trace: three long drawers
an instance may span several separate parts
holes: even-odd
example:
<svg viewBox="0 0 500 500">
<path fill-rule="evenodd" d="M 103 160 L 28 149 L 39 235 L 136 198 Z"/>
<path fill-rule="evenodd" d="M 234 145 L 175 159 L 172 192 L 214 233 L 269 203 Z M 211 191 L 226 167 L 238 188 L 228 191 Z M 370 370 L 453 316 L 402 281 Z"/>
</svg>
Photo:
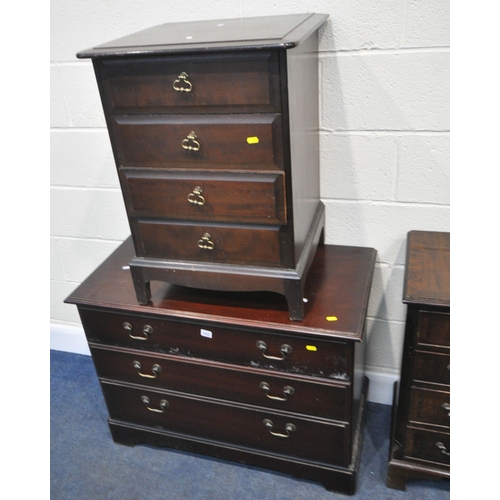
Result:
<svg viewBox="0 0 500 500">
<path fill-rule="evenodd" d="M 349 343 L 282 335 L 264 331 L 242 330 L 194 321 L 185 322 L 145 315 L 131 314 L 80 307 L 79 311 L 87 336 L 97 373 L 100 379 L 111 419 L 187 435 L 203 437 L 331 465 L 346 467 L 350 464 L 352 449 L 352 353 Z"/>
</svg>

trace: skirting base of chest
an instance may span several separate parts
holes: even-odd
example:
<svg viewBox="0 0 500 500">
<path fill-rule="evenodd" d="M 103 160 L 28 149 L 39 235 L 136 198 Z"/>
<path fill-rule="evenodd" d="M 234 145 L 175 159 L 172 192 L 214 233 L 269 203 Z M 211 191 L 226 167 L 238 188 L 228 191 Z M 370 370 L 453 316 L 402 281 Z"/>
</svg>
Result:
<svg viewBox="0 0 500 500">
<path fill-rule="evenodd" d="M 168 260 L 133 257 L 130 263 L 130 267 L 138 303 L 146 306 L 151 301 L 150 281 L 155 280 L 191 287 L 214 290 L 233 291 L 270 291 L 284 295 L 287 299 L 290 320 L 302 321 L 304 317 L 304 289 L 306 277 L 315 255 L 318 245 L 323 243 L 323 236 L 325 213 L 324 205 L 320 203 L 317 210 L 298 263 L 295 269 L 286 269 L 239 265 L 223 265 L 219 264 Z"/>
<path fill-rule="evenodd" d="M 399 383 L 395 382 L 393 392 L 393 407 L 391 427 L 391 446 L 386 483 L 389 488 L 406 491 L 407 482 L 411 480 L 450 480 L 450 467 L 445 465 L 441 467 L 436 464 L 428 464 L 402 459 L 397 457 L 404 454 L 402 447 L 397 442 L 394 438 L 396 419 L 398 408 L 397 398 L 398 384 Z"/>
<path fill-rule="evenodd" d="M 189 436 L 181 435 L 171 432 L 109 419 L 108 422 L 113 439 L 117 443 L 130 446 L 139 445 L 149 445 L 174 449 L 207 456 L 247 465 L 279 472 L 299 478 L 321 483 L 327 490 L 351 495 L 355 494 L 357 474 L 359 466 L 362 443 L 362 438 L 366 417 L 366 396 L 368 391 L 369 381 L 365 376 L 363 387 L 353 439 L 353 451 L 350 466 L 346 468 L 302 460 L 219 442 Z"/>
<path fill-rule="evenodd" d="M 407 482 L 411 480 L 450 480 L 450 471 L 448 468 L 447 470 L 437 467 L 422 465 L 394 459 L 390 459 L 388 466 L 387 486 L 394 489 L 405 491 L 406 489 Z"/>
</svg>

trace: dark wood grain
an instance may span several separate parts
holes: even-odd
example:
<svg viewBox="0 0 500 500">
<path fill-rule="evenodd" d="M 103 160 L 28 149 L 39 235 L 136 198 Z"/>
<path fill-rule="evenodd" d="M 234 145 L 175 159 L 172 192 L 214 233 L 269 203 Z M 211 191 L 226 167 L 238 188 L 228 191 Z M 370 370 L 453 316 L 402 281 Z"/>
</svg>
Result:
<svg viewBox="0 0 500 500">
<path fill-rule="evenodd" d="M 171 447 L 261 466 L 320 482 L 328 489 L 349 493 L 354 492 L 359 459 L 368 385 L 364 372 L 365 346 L 363 332 L 376 252 L 368 248 L 321 246 L 313 261 L 307 287 L 309 314 L 303 323 L 291 322 L 282 296 L 277 294 L 211 292 L 159 282 L 152 285 L 152 302 L 146 306 L 137 306 L 130 270 L 124 268 L 134 250 L 129 237 L 66 301 L 77 304 L 110 415 L 109 425 L 115 441 L 129 445 L 140 443 Z M 264 423 L 271 420 L 271 429 Z"/>
<path fill-rule="evenodd" d="M 289 320 L 286 302 L 282 296 L 274 293 L 252 292 L 229 293 L 178 286 L 167 283 L 152 282 L 152 302 L 145 306 L 138 305 L 128 264 L 135 251 L 130 237 L 67 298 L 66 302 L 157 315 L 161 317 L 173 316 L 179 318 L 208 320 L 238 326 L 264 327 L 271 330 L 280 330 L 284 328 L 289 332 L 304 333 L 324 338 L 339 338 L 362 340 L 364 325 L 375 261 L 376 251 L 370 248 L 327 245 L 319 247 L 306 282 L 305 296 L 307 300 L 305 304 L 306 314 L 303 321 L 299 323 Z M 326 319 L 333 316 L 338 319 L 332 322 Z"/>
<path fill-rule="evenodd" d="M 389 487 L 405 490 L 408 479 L 446 479 L 450 477 L 449 459 L 450 401 L 450 276 L 449 266 L 450 258 L 450 233 L 410 231 L 407 240 L 407 255 L 403 301 L 408 304 L 407 308 L 401 377 L 399 393 L 395 392 L 391 439 L 391 449 L 388 467 L 387 483 Z"/>
<path fill-rule="evenodd" d="M 298 416 L 284 415 L 272 410 L 264 410 L 243 405 L 229 404 L 212 400 L 182 396 L 164 391 L 154 391 L 150 388 L 134 388 L 103 382 L 102 387 L 109 409 L 111 418 L 126 422 L 141 424 L 168 430 L 173 430 L 193 436 L 201 436 L 205 438 L 232 442 L 239 445 L 285 454 L 290 457 L 297 457 L 337 465 L 348 466 L 349 434 L 348 425 L 308 418 L 304 419 Z M 271 429 L 274 433 L 285 434 L 286 423 L 293 423 L 297 429 L 287 438 L 272 435 L 263 423 L 268 418 L 274 425 Z M 168 401 L 168 406 L 163 413 L 149 410 L 147 408 L 160 409 L 162 400 Z M 141 399 L 142 395 L 148 397 L 150 402 L 146 404 Z"/>
<path fill-rule="evenodd" d="M 156 54 L 186 53 L 193 52 L 239 50 L 262 50 L 268 48 L 292 48 L 298 44 L 321 26 L 329 16 L 325 14 L 293 14 L 287 15 L 188 22 L 159 25 L 95 47 L 78 53 L 77 58 L 97 58 L 107 56 L 130 56 Z"/>
<path fill-rule="evenodd" d="M 114 441 L 127 444 L 144 443 L 181 449 L 269 468 L 323 483 L 327 489 L 353 494 L 359 465 L 368 383 L 365 373 L 365 321 L 376 255 L 375 249 L 324 246 L 325 209 L 319 198 L 318 28 L 328 17 L 320 14 L 296 15 L 159 26 L 77 54 L 92 58 L 133 238 L 123 243 L 66 301 L 77 305 L 110 415 L 109 423 Z"/>
<path fill-rule="evenodd" d="M 183 113 L 228 113 L 239 112 L 258 113 L 281 112 L 278 59 L 276 52 L 263 51 L 240 54 L 228 53 L 199 56 L 171 55 L 167 57 L 149 57 L 132 59 L 114 58 L 99 61 L 99 71 L 103 78 L 104 104 L 109 112 L 115 114 L 157 114 L 170 112 Z M 181 80 L 188 91 L 176 91 L 173 87 L 182 88 Z M 187 78 L 179 80 L 179 76 L 184 72 Z"/>
<path fill-rule="evenodd" d="M 427 352 L 416 349 L 414 355 L 414 379 L 418 381 L 449 385 L 450 383 L 450 355 L 446 354 Z"/>
<path fill-rule="evenodd" d="M 303 168 L 307 165 L 319 165 L 319 93 L 311 90 L 319 88 L 317 51 L 318 43 L 318 36 L 317 31 L 300 45 L 282 54 L 282 65 L 287 66 L 286 77 L 282 80 L 284 100 L 283 108 L 289 117 L 288 123 L 283 124 L 288 128 L 286 136 L 289 140 L 289 145 L 285 150 L 290 155 L 288 161 L 284 163 L 289 167 L 289 181 L 287 187 L 288 212 L 293 214 L 293 234 L 295 263 L 297 263 L 305 247 L 309 230 L 320 202 L 320 194 L 319 169 L 313 168 Z"/>
<path fill-rule="evenodd" d="M 449 407 L 450 401 L 450 396 L 449 391 L 442 391 L 420 388 L 422 387 L 413 387 L 411 390 L 409 421 L 416 423 L 422 423 L 446 427 L 450 428 L 450 411 Z"/>
<path fill-rule="evenodd" d="M 450 233 L 412 231 L 408 233 L 407 246 L 407 260 L 404 297 L 404 303 L 410 303 L 433 304 L 446 306 L 450 304 Z"/>
<path fill-rule="evenodd" d="M 283 167 L 283 149 L 281 135 L 281 115 L 268 114 L 256 115 L 170 115 L 138 116 L 113 116 L 110 120 L 110 132 L 118 150 L 118 158 L 119 166 L 140 167 L 186 168 L 186 164 L 193 168 L 236 169 L 240 167 L 250 169 L 277 169 Z M 188 146 L 199 147 L 199 151 L 183 149 L 183 141 L 187 141 Z M 198 145 L 187 139 L 193 131 Z M 253 144 L 251 138 L 258 138 L 258 142 Z"/>
<path fill-rule="evenodd" d="M 134 220 L 132 231 L 135 236 L 138 251 L 136 256 L 141 257 L 215 263 L 225 263 L 281 267 L 280 248 L 280 227 L 270 226 L 217 225 L 210 223 L 175 223 L 167 222 Z"/>
<path fill-rule="evenodd" d="M 428 310 L 424 307 L 420 307 L 418 311 L 417 320 L 417 337 L 416 342 L 422 346 L 437 346 L 450 347 L 450 317 L 449 310 L 445 308 L 438 310 Z"/>
<path fill-rule="evenodd" d="M 204 322 L 170 320 L 140 315 L 112 313 L 105 311 L 97 311 L 81 307 L 80 314 L 89 341 L 97 343 L 142 349 L 194 358 L 199 358 L 239 365 L 273 369 L 278 371 L 320 376 L 339 381 L 352 381 L 353 373 L 352 358 L 352 343 L 327 341 L 298 335 L 293 337 L 271 334 L 264 330 L 238 329 L 234 327 L 223 327 L 217 324 Z M 281 349 L 284 344 L 291 346 L 291 352 L 283 356 Z M 132 338 L 124 326 L 125 321 L 132 326 L 132 335 L 141 339 Z M 151 327 L 152 332 L 143 340 L 143 332 L 146 325 Z M 264 351 L 256 346 L 259 341 L 265 342 L 268 348 Z M 281 360 L 269 360 L 264 354 L 284 358 Z M 314 352 L 306 348 L 311 345 L 315 347 Z M 211 335 L 208 339 L 203 333 Z"/>
<path fill-rule="evenodd" d="M 449 432 L 425 430 L 413 427 L 408 427 L 408 456 L 417 459 L 423 460 L 425 468 L 425 462 L 435 462 L 435 466 L 439 464 L 449 465 L 450 461 L 450 436 Z"/>
<path fill-rule="evenodd" d="M 268 291 L 285 295 L 291 320 L 301 321 L 304 316 L 304 288 L 308 270 L 320 240 L 324 241 L 324 207 L 319 197 L 318 27 L 329 17 L 321 14 L 298 15 L 229 20 L 223 22 L 185 23 L 156 27 L 78 54 L 92 59 L 117 167 L 119 173 L 136 252 L 131 262 L 137 301 L 146 305 L 151 299 L 151 280 L 161 280 L 179 285 L 225 291 Z M 158 224 L 154 235 L 150 220 L 161 218 L 204 222 L 206 213 L 189 209 L 184 217 L 180 210 L 169 216 L 159 205 L 144 203 L 139 216 L 136 210 L 140 198 L 147 196 L 138 177 L 121 175 L 121 169 L 163 170 L 167 174 L 191 169 L 193 181 L 198 171 L 211 172 L 215 179 L 222 171 L 234 175 L 240 172 L 256 173 L 254 182 L 259 182 L 263 171 L 283 171 L 284 188 L 270 198 L 266 189 L 253 200 L 254 214 L 246 200 L 245 212 L 227 209 L 223 218 L 213 219 L 222 224 L 228 222 L 242 227 L 220 229 L 218 252 L 193 254 L 189 225 Z M 243 226 L 250 224 L 263 224 L 260 208 L 265 206 L 277 216 L 270 216 L 280 228 L 275 230 L 271 241 L 269 232 Z M 152 199 L 160 202 L 169 196 L 171 208 L 177 198 L 156 184 Z M 220 193 L 230 206 L 242 188 Z M 229 264 L 235 266 L 220 268 L 217 276 L 204 264 Z M 194 30 L 196 34 L 184 35 Z"/>
<path fill-rule="evenodd" d="M 92 344 L 91 350 L 96 369 L 100 377 L 108 379 L 118 379 L 126 382 L 175 391 L 206 396 L 228 401 L 233 401 L 271 408 L 284 411 L 327 418 L 348 423 L 350 416 L 350 385 L 346 382 L 337 382 L 326 379 L 313 379 L 289 372 L 281 375 L 263 369 L 248 367 L 241 367 L 237 370 L 225 363 L 207 361 L 206 359 L 191 359 L 181 356 L 147 352 L 140 353 L 135 350 Z M 285 387 L 292 387 L 294 392 L 290 396 L 285 393 Z M 270 386 L 267 392 L 260 385 L 264 382 Z M 157 374 L 152 367 L 156 365 L 161 368 Z M 133 365 L 140 362 L 140 369 Z M 142 375 L 155 376 L 149 378 Z"/>
<path fill-rule="evenodd" d="M 128 204 L 128 212 L 131 217 L 143 217 L 167 219 L 268 224 L 282 224 L 286 222 L 286 212 L 284 198 L 284 177 L 282 172 L 273 173 L 261 172 L 255 175 L 228 172 L 217 175 L 211 172 L 185 170 L 179 173 L 154 170 L 148 171 L 133 169 L 121 169 L 122 187 Z"/>
</svg>

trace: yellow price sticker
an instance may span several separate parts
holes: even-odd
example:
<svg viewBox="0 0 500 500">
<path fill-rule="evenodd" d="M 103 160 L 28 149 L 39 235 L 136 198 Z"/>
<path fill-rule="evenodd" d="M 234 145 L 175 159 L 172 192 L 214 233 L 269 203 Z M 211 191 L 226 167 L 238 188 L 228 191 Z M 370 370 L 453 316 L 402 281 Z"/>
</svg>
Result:
<svg viewBox="0 0 500 500">
<path fill-rule="evenodd" d="M 253 137 L 247 137 L 247 139 L 246 139 L 248 144 L 255 144 L 259 143 L 259 138 L 255 136 L 251 136 Z"/>
</svg>

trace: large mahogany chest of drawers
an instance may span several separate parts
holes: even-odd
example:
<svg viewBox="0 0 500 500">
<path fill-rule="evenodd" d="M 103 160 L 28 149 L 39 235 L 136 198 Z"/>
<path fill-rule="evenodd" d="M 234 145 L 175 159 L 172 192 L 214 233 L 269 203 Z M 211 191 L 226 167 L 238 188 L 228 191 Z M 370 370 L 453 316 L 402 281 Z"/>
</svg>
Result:
<svg viewBox="0 0 500 500">
<path fill-rule="evenodd" d="M 267 290 L 280 293 L 287 297 L 291 319 L 303 320 L 303 293 L 305 278 L 324 230 L 324 208 L 319 196 L 318 30 L 329 16 L 316 13 L 271 17 L 165 24 L 77 53 L 78 58 L 92 58 L 135 248 L 130 264 L 139 304 L 147 304 L 150 299 L 150 281 L 157 280 L 206 289 L 233 291 Z"/>
<path fill-rule="evenodd" d="M 437 478 L 448 479 L 450 475 L 450 233 L 412 231 L 408 233 L 404 291 L 403 301 L 407 304 L 407 313 L 401 377 L 399 392 L 395 390 L 392 437 L 387 485 L 397 489 L 405 489 L 407 480 Z"/>
<path fill-rule="evenodd" d="M 368 384 L 365 374 L 365 320 L 376 254 L 375 250 L 367 248 L 320 245 L 312 264 L 305 291 L 306 318 L 300 323 L 289 320 L 285 297 L 272 292 L 215 292 L 158 281 L 151 283 L 151 302 L 147 305 L 137 304 L 131 276 L 126 268 L 134 251 L 130 237 L 67 298 L 65 302 L 77 305 L 109 413 L 109 425 L 114 441 L 125 444 L 146 444 L 188 451 L 256 466 L 319 482 L 330 490 L 353 493 L 355 489 Z"/>
</svg>

